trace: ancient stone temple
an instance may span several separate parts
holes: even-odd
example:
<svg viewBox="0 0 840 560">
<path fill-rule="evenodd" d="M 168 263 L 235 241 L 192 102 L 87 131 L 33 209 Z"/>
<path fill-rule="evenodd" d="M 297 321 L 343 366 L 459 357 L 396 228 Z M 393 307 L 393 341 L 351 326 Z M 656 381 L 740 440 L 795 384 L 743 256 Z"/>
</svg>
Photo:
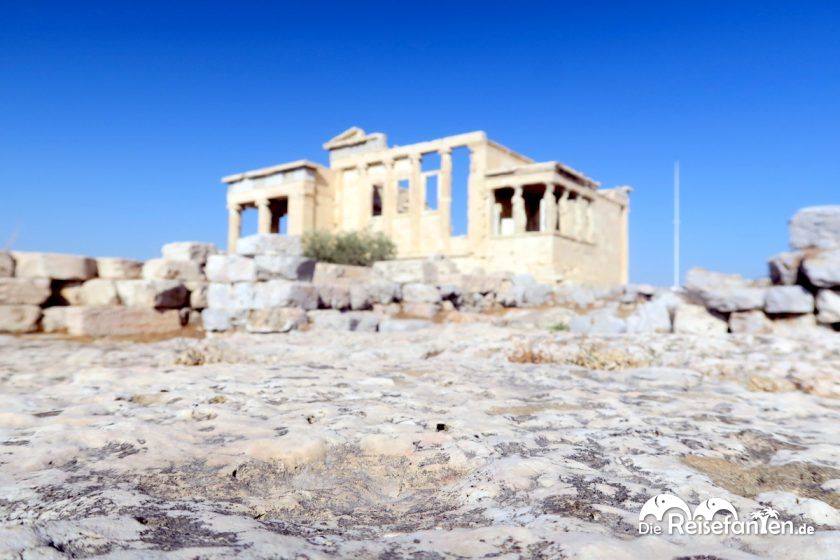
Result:
<svg viewBox="0 0 840 560">
<path fill-rule="evenodd" d="M 601 189 L 597 182 L 578 171 L 555 161 L 540 163 L 488 139 L 484 132 L 472 132 L 404 146 L 389 146 L 385 135 L 352 127 L 323 145 L 329 154 L 329 166 L 301 160 L 223 177 L 228 187 L 229 247 L 232 251 L 241 234 L 242 212 L 253 207 L 258 214 L 258 232 L 297 235 L 313 230 L 338 231 L 369 229 L 386 233 L 398 246 L 399 258 L 421 258 L 440 254 L 451 258 L 465 273 L 473 270 L 529 272 L 542 281 L 574 281 L 594 283 L 626 283 L 628 271 L 628 187 Z"/>
</svg>

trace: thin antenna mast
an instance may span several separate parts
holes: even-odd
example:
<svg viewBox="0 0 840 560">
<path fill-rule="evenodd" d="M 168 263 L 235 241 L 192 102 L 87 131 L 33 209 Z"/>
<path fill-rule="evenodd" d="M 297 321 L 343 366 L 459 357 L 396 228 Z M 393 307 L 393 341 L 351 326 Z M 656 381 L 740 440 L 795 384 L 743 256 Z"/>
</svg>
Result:
<svg viewBox="0 0 840 560">
<path fill-rule="evenodd" d="M 680 193 L 680 172 L 679 161 L 675 161 L 674 166 L 673 219 L 673 288 L 676 289 L 680 287 Z"/>
</svg>

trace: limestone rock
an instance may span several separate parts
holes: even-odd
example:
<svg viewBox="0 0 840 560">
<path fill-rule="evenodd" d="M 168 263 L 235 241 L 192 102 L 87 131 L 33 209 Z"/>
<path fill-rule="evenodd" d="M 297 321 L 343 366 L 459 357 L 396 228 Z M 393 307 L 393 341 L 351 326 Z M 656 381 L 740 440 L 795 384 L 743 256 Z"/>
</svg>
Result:
<svg viewBox="0 0 840 560">
<path fill-rule="evenodd" d="M 817 253 L 804 259 L 802 267 L 805 274 L 809 281 L 815 286 L 823 288 L 828 288 L 840 286 L 840 248 L 835 248 Z"/>
<path fill-rule="evenodd" d="M 49 333 L 63 332 L 67 330 L 65 314 L 67 307 L 65 306 L 55 306 L 43 309 L 43 315 L 41 321 L 42 332 Z"/>
<path fill-rule="evenodd" d="M 672 318 L 677 307 L 686 303 L 684 296 L 680 293 L 669 289 L 670 290 L 663 290 L 653 296 L 652 302 L 661 304 L 665 306 Z"/>
<path fill-rule="evenodd" d="M 752 286 L 739 275 L 718 273 L 699 268 L 692 268 L 686 276 L 685 288 L 692 296 L 702 302 L 707 308 L 726 313 L 737 311 L 744 311 L 763 308 L 765 297 L 764 288 Z"/>
<path fill-rule="evenodd" d="M 116 281 L 108 279 L 95 278 L 85 282 L 81 285 L 78 305 L 93 306 L 98 306 L 119 305 L 121 301 L 118 294 L 116 286 Z"/>
<path fill-rule="evenodd" d="M 402 308 L 401 304 L 394 302 L 387 304 L 372 304 L 372 312 L 381 316 L 386 317 L 396 317 L 402 312 Z"/>
<path fill-rule="evenodd" d="M 166 244 L 162 247 L 161 253 L 163 258 L 172 261 L 190 261 L 195 262 L 202 266 L 206 263 L 208 256 L 217 254 L 221 251 L 214 245 L 215 244 L 191 241 L 185 241 L 181 242 L 174 242 Z"/>
<path fill-rule="evenodd" d="M 211 282 L 207 286 L 207 291 L 206 295 L 207 299 L 207 307 L 215 309 L 224 309 L 228 310 L 233 309 L 233 289 L 231 284 Z"/>
<path fill-rule="evenodd" d="M 208 298 L 207 294 L 208 290 L 208 283 L 201 281 L 194 281 L 192 282 L 185 282 L 185 286 L 189 292 L 189 307 L 193 309 L 205 309 L 208 305 Z"/>
<path fill-rule="evenodd" d="M 208 281 L 213 282 L 251 282 L 256 280 L 256 266 L 253 259 L 237 255 L 209 255 L 206 265 L 205 272 Z"/>
<path fill-rule="evenodd" d="M 379 326 L 379 332 L 387 333 L 410 332 L 425 329 L 434 325 L 431 321 L 418 319 L 397 319 L 390 318 L 382 320 Z"/>
<path fill-rule="evenodd" d="M 15 276 L 20 277 L 29 277 L 48 278 L 56 280 L 86 280 L 97 276 L 97 267 L 95 259 L 73 255 L 49 253 L 16 252 L 12 254 L 15 260 Z"/>
<path fill-rule="evenodd" d="M 701 300 L 706 307 L 724 313 L 749 310 L 760 309 L 764 307 L 765 297 L 765 289 L 757 287 L 744 287 L 742 288 L 714 288 L 703 291 L 700 295 Z"/>
<path fill-rule="evenodd" d="M 62 285 L 53 288 L 53 290 L 58 292 L 59 298 L 62 304 L 69 305 L 82 305 L 82 282 L 73 282 L 62 283 Z"/>
<path fill-rule="evenodd" d="M 0 278 L 0 305 L 39 305 L 45 302 L 51 295 L 50 281 L 45 278 L 6 278 Z"/>
<path fill-rule="evenodd" d="M 626 321 L 627 325 L 627 332 L 653 332 L 666 333 L 671 332 L 672 327 L 669 309 L 666 301 L 661 300 L 654 302 L 644 302 L 638 305 L 631 315 L 627 317 Z"/>
<path fill-rule="evenodd" d="M 504 291 L 498 294 L 498 302 L 505 307 L 520 307 L 524 306 L 525 300 L 525 287 L 521 285 L 517 286 L 515 285 L 511 285 Z"/>
<path fill-rule="evenodd" d="M 274 234 L 256 234 L 240 238 L 237 243 L 236 251 L 238 255 L 248 256 L 263 255 L 276 255 L 299 256 L 303 256 L 303 248 L 300 236 L 294 236 Z"/>
<path fill-rule="evenodd" d="M 674 313 L 673 328 L 674 333 L 694 334 L 707 335 L 723 335 L 727 333 L 727 323 L 714 315 L 701 306 L 688 304 L 677 306 Z"/>
<path fill-rule="evenodd" d="M 352 319 L 349 313 L 343 313 L 335 309 L 320 309 L 314 310 L 308 312 L 307 317 L 312 329 L 319 329 L 341 331 L 352 331 Z"/>
<path fill-rule="evenodd" d="M 257 309 L 249 311 L 246 320 L 246 331 L 254 333 L 283 333 L 296 329 L 307 321 L 307 316 L 305 311 L 296 307 L 283 308 Z"/>
<path fill-rule="evenodd" d="M 571 318 L 568 329 L 572 332 L 598 334 L 619 334 L 627 332 L 627 322 L 614 314 L 613 310 L 607 309 L 602 309 L 586 315 L 577 315 Z"/>
<path fill-rule="evenodd" d="M 690 292 L 701 292 L 710 288 L 736 288 L 745 287 L 749 284 L 740 275 L 734 274 L 728 274 L 712 271 L 699 267 L 694 267 L 688 271 L 685 277 L 684 285 L 686 290 Z"/>
<path fill-rule="evenodd" d="M 372 282 L 374 278 L 373 268 L 369 267 L 346 265 L 318 262 L 315 266 L 312 282 L 318 285 L 331 285 L 344 284 L 367 283 Z"/>
<path fill-rule="evenodd" d="M 654 296 L 657 291 L 655 287 L 649 284 L 629 284 L 623 287 L 625 288 L 621 297 L 621 303 L 634 303 L 648 301 Z"/>
<path fill-rule="evenodd" d="M 448 284 L 445 284 L 438 286 L 440 297 L 444 302 L 452 304 L 455 307 L 460 306 L 463 301 L 463 294 L 461 288 L 457 286 Z"/>
<path fill-rule="evenodd" d="M 831 206 L 819 206 L 803 208 L 794 215 L 789 224 L 790 244 L 794 249 L 819 248 L 823 249 L 835 247 L 840 247 L 840 204 Z"/>
<path fill-rule="evenodd" d="M 595 287 L 570 283 L 557 285 L 553 289 L 553 295 L 555 302 L 559 305 L 576 308 L 586 308 L 594 304 L 597 300 L 609 298 L 611 294 L 600 291 Z M 622 292 L 624 288 L 619 288 Z"/>
<path fill-rule="evenodd" d="M 436 303 L 422 302 L 403 302 L 402 307 L 402 312 L 404 316 L 412 318 L 425 319 L 433 319 L 437 314 L 440 309 Z"/>
<path fill-rule="evenodd" d="M 298 307 L 308 310 L 318 308 L 318 293 L 316 288 L 310 284 L 281 280 L 272 280 L 267 282 L 255 283 L 237 283 L 233 285 L 233 308 L 238 309 L 244 309 L 248 310 L 287 307 Z"/>
<path fill-rule="evenodd" d="M 765 309 L 767 313 L 783 313 L 787 314 L 806 313 L 812 313 L 814 310 L 814 297 L 801 286 L 774 286 L 766 289 L 765 298 Z"/>
<path fill-rule="evenodd" d="M 784 252 L 771 257 L 768 261 L 769 275 L 773 284 L 780 285 L 792 285 L 796 284 L 800 266 L 804 256 L 803 252 Z"/>
<path fill-rule="evenodd" d="M 374 275 L 381 280 L 385 280 L 402 284 L 407 283 L 437 283 L 438 279 L 438 268 L 435 263 L 427 259 L 409 259 L 403 260 L 380 261 L 373 264 L 373 269 Z"/>
<path fill-rule="evenodd" d="M 351 288 L 345 285 L 323 284 L 315 284 L 318 293 L 319 303 L 319 307 L 337 310 L 343 310 L 351 307 Z"/>
<path fill-rule="evenodd" d="M 840 293 L 830 290 L 821 290 L 817 293 L 816 302 L 816 307 L 818 311 L 817 320 L 821 323 L 827 324 L 840 323 Z"/>
<path fill-rule="evenodd" d="M 284 255 L 257 255 L 254 258 L 257 280 L 284 279 L 289 280 L 312 281 L 316 266 L 316 261 L 305 257 Z"/>
<path fill-rule="evenodd" d="M 751 311 L 737 312 L 732 313 L 729 318 L 729 327 L 731 332 L 737 334 L 771 334 L 773 331 L 773 323 L 762 311 L 756 310 Z"/>
<path fill-rule="evenodd" d="M 402 298 L 403 302 L 412 303 L 429 303 L 434 304 L 441 301 L 441 295 L 437 287 L 428 284 L 418 283 L 407 283 L 402 288 Z"/>
<path fill-rule="evenodd" d="M 312 329 L 318 329 L 344 331 L 375 332 L 382 319 L 381 315 L 374 312 L 362 311 L 342 312 L 335 310 L 316 310 L 308 312 L 308 317 Z"/>
<path fill-rule="evenodd" d="M 96 259 L 98 275 L 101 278 L 117 280 L 120 279 L 137 279 L 142 277 L 143 262 L 139 261 L 120 258 L 105 257 Z"/>
<path fill-rule="evenodd" d="M 207 308 L 201 311 L 202 324 L 205 331 L 227 331 L 235 329 L 238 326 L 243 325 L 248 312 L 242 311 L 234 311 L 229 309 Z"/>
<path fill-rule="evenodd" d="M 141 280 L 119 280 L 115 281 L 117 292 L 122 303 L 127 306 L 132 307 L 163 308 L 180 308 L 188 305 L 188 292 L 186 288 L 181 282 L 174 280 Z"/>
<path fill-rule="evenodd" d="M 0 305 L 0 332 L 5 333 L 22 333 L 33 332 L 38 329 L 38 324 L 42 314 L 41 308 L 35 305 Z"/>
<path fill-rule="evenodd" d="M 515 307 L 538 306 L 546 304 L 553 291 L 553 287 L 533 282 L 528 282 L 520 280 L 518 283 L 514 283 L 504 291 L 498 294 L 498 299 L 501 304 L 506 307 Z M 526 276 L 532 280 L 534 279 L 528 275 L 519 275 Z"/>
<path fill-rule="evenodd" d="M 383 319 L 382 315 L 374 311 L 352 311 L 347 313 L 351 319 L 351 330 L 358 332 L 376 332 L 378 329 L 380 324 Z"/>
<path fill-rule="evenodd" d="M 178 310 L 170 310 L 160 311 L 149 308 L 136 308 L 109 306 L 82 306 L 65 308 L 65 320 L 67 331 L 70 335 L 83 336 L 127 336 L 163 334 L 176 332 L 181 329 L 181 319 Z"/>
<path fill-rule="evenodd" d="M 10 277 L 14 275 L 15 262 L 12 256 L 9 252 L 4 252 L 0 251 L 0 277 Z"/>
<path fill-rule="evenodd" d="M 368 309 L 376 304 L 387 304 L 399 299 L 402 297 L 400 285 L 394 282 L 386 281 L 376 281 L 369 284 L 355 284 L 350 287 L 350 299 L 351 309 L 358 310 Z"/>
<path fill-rule="evenodd" d="M 149 280 L 170 280 L 191 281 L 200 281 L 204 279 L 204 275 L 202 271 L 201 264 L 195 261 L 183 260 L 171 260 L 163 258 L 149 260 L 143 265 L 142 272 L 143 278 Z"/>
<path fill-rule="evenodd" d="M 446 273 L 448 274 L 438 274 L 438 282 L 440 286 L 447 285 L 457 287 L 464 294 L 482 294 L 495 293 L 501 291 L 502 285 L 505 280 L 502 276 L 493 276 L 474 274 Z"/>
<path fill-rule="evenodd" d="M 804 314 L 791 317 L 778 318 L 773 321 L 773 332 L 777 335 L 793 337 L 807 336 L 811 336 L 814 331 L 817 327 L 817 323 L 815 315 L 809 314 Z"/>
</svg>

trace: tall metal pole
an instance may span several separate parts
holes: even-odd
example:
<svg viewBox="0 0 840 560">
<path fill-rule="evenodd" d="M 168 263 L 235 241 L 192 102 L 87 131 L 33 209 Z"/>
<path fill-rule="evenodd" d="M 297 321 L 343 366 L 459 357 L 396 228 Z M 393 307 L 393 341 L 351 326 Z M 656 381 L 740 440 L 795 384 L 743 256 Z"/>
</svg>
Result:
<svg viewBox="0 0 840 560">
<path fill-rule="evenodd" d="M 680 287 L 680 174 L 679 161 L 675 161 L 674 166 L 674 188 L 673 201 L 674 205 L 673 212 L 673 286 L 675 289 Z"/>
</svg>

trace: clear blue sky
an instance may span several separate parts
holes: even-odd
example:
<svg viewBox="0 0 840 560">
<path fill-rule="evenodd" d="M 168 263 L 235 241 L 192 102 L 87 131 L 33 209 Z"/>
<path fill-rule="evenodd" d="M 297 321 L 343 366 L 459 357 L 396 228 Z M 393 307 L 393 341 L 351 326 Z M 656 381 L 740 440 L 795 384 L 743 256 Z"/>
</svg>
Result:
<svg viewBox="0 0 840 560">
<path fill-rule="evenodd" d="M 404 144 L 481 128 L 498 141 L 537 160 L 559 160 L 585 172 L 605 185 L 632 184 L 631 280 L 670 284 L 672 163 L 679 158 L 683 172 L 683 263 L 756 276 L 764 274 L 766 257 L 787 248 L 787 220 L 799 206 L 840 202 L 840 5 L 836 2 L 421 2 L 274 3 L 264 2 L 20 2 L 0 1 L 0 246 L 16 232 L 14 248 L 151 258 L 166 241 L 192 239 L 224 243 L 227 229 L 222 175 L 301 158 L 324 161 L 321 143 L 351 125 L 388 133 L 391 143 Z"/>
</svg>

